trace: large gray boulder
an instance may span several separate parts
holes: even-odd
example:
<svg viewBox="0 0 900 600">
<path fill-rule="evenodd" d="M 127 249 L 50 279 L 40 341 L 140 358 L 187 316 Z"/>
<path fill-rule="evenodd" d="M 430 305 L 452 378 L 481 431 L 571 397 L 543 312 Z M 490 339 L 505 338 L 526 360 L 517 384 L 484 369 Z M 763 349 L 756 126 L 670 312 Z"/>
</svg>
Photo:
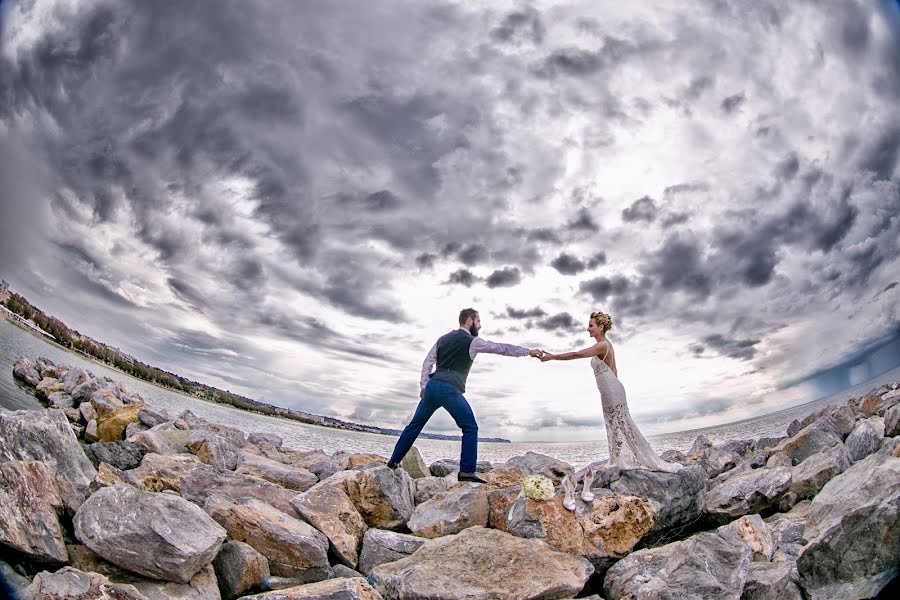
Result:
<svg viewBox="0 0 900 600">
<path fill-rule="evenodd" d="M 18 359 L 14 364 L 13 373 L 14 377 L 26 383 L 32 387 L 36 387 L 42 382 L 42 377 L 33 364 L 27 359 Z"/>
<path fill-rule="evenodd" d="M 798 465 L 792 468 L 790 491 L 796 495 L 798 499 L 813 498 L 823 486 L 835 476 L 845 471 L 853 463 L 844 444 L 838 444 L 806 459 Z"/>
<path fill-rule="evenodd" d="M 241 457 L 241 464 L 236 468 L 236 473 L 252 476 L 266 480 L 288 489 L 300 492 L 308 490 L 318 482 L 317 476 L 305 468 L 290 466 L 275 460 L 252 453 L 243 450 Z"/>
<path fill-rule="evenodd" d="M 789 489 L 791 481 L 791 469 L 786 467 L 763 468 L 746 471 L 713 488 L 707 493 L 704 505 L 704 512 L 715 520 L 724 523 L 741 516 L 773 509 L 782 495 Z"/>
<path fill-rule="evenodd" d="M 816 454 L 843 441 L 843 436 L 841 432 L 841 427 L 833 417 L 826 415 L 817 419 L 794 435 L 781 442 L 773 449 L 773 453 L 782 453 L 790 459 L 792 465 L 798 464 L 807 458 Z"/>
<path fill-rule="evenodd" d="M 328 559 L 329 543 L 327 537 L 307 523 L 286 514 L 261 501 L 251 498 L 237 500 L 214 494 L 208 498 L 204 508 L 228 533 L 229 539 L 245 542 L 268 558 L 271 575 L 296 578 L 305 583 L 323 580 L 332 575 Z"/>
<path fill-rule="evenodd" d="M 151 452 L 145 455 L 140 466 L 130 472 L 150 491 L 160 492 L 168 490 L 180 493 L 182 475 L 195 468 L 205 466 L 192 454 L 163 455 Z"/>
<path fill-rule="evenodd" d="M 261 587 L 263 581 L 271 575 L 266 557 L 244 542 L 236 541 L 227 541 L 223 546 L 213 563 L 219 586 L 223 600 L 232 600 L 252 592 Z"/>
<path fill-rule="evenodd" d="M 76 538 L 97 554 L 113 564 L 148 577 L 183 583 L 187 583 L 201 569 L 212 562 L 225 538 L 226 531 L 211 519 L 203 510 L 180 497 L 168 494 L 146 492 L 127 485 L 117 485 L 98 490 L 80 507 L 73 520 Z"/>
<path fill-rule="evenodd" d="M 397 561 L 380 565 L 370 571 L 368 578 L 378 592 L 387 600 L 491 600 L 505 598 L 514 598 L 522 600 L 548 600 L 570 598 L 581 591 L 594 569 L 588 560 L 556 551 L 542 541 L 516 537 L 500 531 L 474 526 L 458 534 L 429 541 L 413 554 Z"/>
<path fill-rule="evenodd" d="M 855 462 L 859 461 L 878 450 L 884 435 L 885 427 L 884 420 L 879 417 L 873 417 L 858 421 L 853 430 L 846 439 L 846 446 L 851 459 Z"/>
<path fill-rule="evenodd" d="M 168 454 L 188 454 L 190 451 L 187 446 L 187 442 L 192 432 L 188 430 L 168 429 L 160 429 L 166 426 L 166 423 L 156 426 L 147 431 L 140 431 L 129 437 L 129 441 L 141 444 L 147 448 L 150 452 L 163 455 Z"/>
<path fill-rule="evenodd" d="M 418 449 L 414 445 L 402 460 L 400 465 L 413 479 L 417 479 L 432 476 L 431 471 L 424 461 Z"/>
<path fill-rule="evenodd" d="M 360 577 L 339 578 L 291 587 L 244 597 L 244 600 L 383 600 L 381 596 L 374 590 L 364 578 Z"/>
<path fill-rule="evenodd" d="M 885 428 L 885 437 L 893 437 L 900 436 L 900 405 L 895 405 L 886 411 L 884 416 Z"/>
<path fill-rule="evenodd" d="M 741 600 L 803 600 L 803 595 L 797 580 L 795 564 L 788 561 L 752 562 L 749 567 L 741 598 Z"/>
<path fill-rule="evenodd" d="M 42 410 L 0 411 L 0 461 L 18 460 L 43 462 L 55 476 L 63 503 L 70 513 L 74 513 L 90 493 L 89 486 L 96 476 L 96 471 L 78 442 L 64 413 L 56 409 Z"/>
<path fill-rule="evenodd" d="M 411 477 L 402 469 L 391 469 L 383 465 L 356 471 L 342 471 L 325 481 L 341 485 L 363 518 L 367 526 L 384 529 L 398 530 L 405 527 L 413 512 L 415 506 L 414 499 L 415 484 Z"/>
<path fill-rule="evenodd" d="M 34 461 L 8 461 L 0 464 L 0 544 L 35 561 L 50 563 L 66 563 L 68 558 L 58 517 L 62 511 L 63 505 L 55 479 L 43 463 Z"/>
<path fill-rule="evenodd" d="M 103 462 L 122 470 L 130 470 L 138 467 L 148 450 L 144 445 L 128 441 L 117 441 L 113 442 L 98 442 L 90 444 L 88 448 L 98 462 Z"/>
<path fill-rule="evenodd" d="M 268 443 L 277 448 L 281 447 L 283 443 L 283 439 L 279 436 L 271 433 L 255 432 L 251 432 L 248 436 L 247 441 L 251 444 L 256 445 L 262 442 Z"/>
<path fill-rule="evenodd" d="M 480 484 L 468 483 L 445 494 L 439 495 L 418 505 L 408 523 L 409 530 L 415 535 L 427 538 L 434 538 L 457 533 L 467 528 L 477 526 L 485 527 L 488 523 L 489 507 L 487 492 Z"/>
<path fill-rule="evenodd" d="M 291 504 L 298 513 L 327 537 L 334 553 L 340 561 L 351 568 L 355 568 L 359 559 L 359 552 L 367 526 L 362 516 L 340 483 L 327 480 L 292 498 Z"/>
<path fill-rule="evenodd" d="M 426 538 L 379 529 L 369 529 L 363 537 L 362 548 L 359 559 L 358 568 L 360 572 L 367 575 L 373 568 L 379 565 L 399 560 L 413 553 L 421 547 L 427 540 Z"/>
<path fill-rule="evenodd" d="M 529 451 L 524 455 L 513 457 L 506 461 L 506 465 L 520 468 L 525 476 L 536 475 L 543 475 L 557 482 L 561 481 L 565 476 L 573 472 L 572 466 L 565 462 L 545 455 Z"/>
<path fill-rule="evenodd" d="M 699 464 L 683 468 L 676 473 L 668 473 L 639 469 L 622 469 L 615 467 L 605 469 L 599 473 L 594 482 L 594 488 L 606 488 L 620 494 L 648 498 L 658 513 L 651 532 L 660 532 L 692 523 L 701 515 L 707 492 L 708 477 L 706 472 Z"/>
<path fill-rule="evenodd" d="M 429 468 L 431 475 L 437 477 L 444 477 L 448 475 L 459 473 L 459 461 L 452 459 L 442 459 L 432 463 Z M 492 467 L 491 463 L 484 461 L 479 461 L 476 465 L 476 472 L 482 473 L 490 471 Z"/>
<path fill-rule="evenodd" d="M 807 595 L 814 600 L 835 599 L 858 599 L 874 597 L 900 570 L 900 480 L 900 460 L 890 454 L 876 453 L 855 464 L 826 484 L 813 500 L 810 507 L 805 536 L 808 541 L 797 562 L 801 583 Z"/>
<path fill-rule="evenodd" d="M 295 514 L 290 501 L 296 493 L 262 479 L 229 471 L 223 471 L 208 465 L 200 465 L 181 474 L 179 485 L 181 495 L 188 500 L 202 506 L 210 495 L 223 495 L 235 499 L 250 497 L 265 502 L 287 514 Z"/>
<path fill-rule="evenodd" d="M 415 479 L 415 496 L 414 500 L 417 505 L 433 498 L 437 495 L 447 492 L 449 488 L 457 484 L 456 476 L 435 477 L 430 476 L 417 479 Z"/>
<path fill-rule="evenodd" d="M 214 432 L 205 429 L 192 431 L 186 442 L 186 446 L 203 462 L 221 470 L 234 471 L 240 462 L 241 456 L 239 447 L 228 439 Z"/>
<path fill-rule="evenodd" d="M 150 600 L 136 589 L 133 585 L 113 583 L 106 577 L 97 573 L 80 571 L 71 567 L 66 567 L 54 573 L 44 571 L 37 574 L 27 591 L 35 600 L 89 600 L 104 599 L 127 600 Z"/>
<path fill-rule="evenodd" d="M 637 598 L 702 598 L 706 600 L 740 600 L 753 557 L 766 561 L 772 556 L 772 542 L 765 524 L 756 514 L 721 527 L 714 531 L 701 533 L 681 541 L 654 548 L 633 552 L 611 567 L 604 578 L 604 596 L 610 600 L 623 600 Z"/>
</svg>

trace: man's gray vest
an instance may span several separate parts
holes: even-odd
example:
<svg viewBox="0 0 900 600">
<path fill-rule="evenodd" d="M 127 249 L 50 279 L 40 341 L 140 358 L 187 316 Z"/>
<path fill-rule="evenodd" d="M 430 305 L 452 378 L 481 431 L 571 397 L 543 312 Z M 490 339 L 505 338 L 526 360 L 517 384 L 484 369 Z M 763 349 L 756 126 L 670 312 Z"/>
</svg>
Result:
<svg viewBox="0 0 900 600">
<path fill-rule="evenodd" d="M 469 349 L 474 337 L 469 333 L 460 328 L 439 338 L 437 342 L 437 349 L 436 370 L 430 375 L 431 379 L 447 382 L 458 388 L 461 392 L 465 392 L 465 387 L 468 374 L 473 361 L 469 353 Z"/>
</svg>

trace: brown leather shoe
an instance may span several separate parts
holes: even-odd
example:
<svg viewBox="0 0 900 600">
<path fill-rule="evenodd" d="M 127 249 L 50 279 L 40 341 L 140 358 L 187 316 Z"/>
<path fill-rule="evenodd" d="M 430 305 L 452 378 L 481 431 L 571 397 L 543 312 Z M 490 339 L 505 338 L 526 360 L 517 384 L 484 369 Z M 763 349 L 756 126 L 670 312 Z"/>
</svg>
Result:
<svg viewBox="0 0 900 600">
<path fill-rule="evenodd" d="M 476 473 L 471 473 L 459 472 L 457 477 L 459 482 L 468 482 L 483 483 L 481 484 L 487 483 L 487 481 L 478 476 Z"/>
</svg>

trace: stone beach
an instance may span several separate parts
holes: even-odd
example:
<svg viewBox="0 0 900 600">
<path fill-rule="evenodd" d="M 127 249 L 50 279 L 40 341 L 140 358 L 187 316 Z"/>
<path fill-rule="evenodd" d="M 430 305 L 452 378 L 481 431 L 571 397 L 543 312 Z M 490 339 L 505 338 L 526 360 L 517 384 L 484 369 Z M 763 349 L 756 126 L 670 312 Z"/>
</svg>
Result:
<svg viewBox="0 0 900 600">
<path fill-rule="evenodd" d="M 42 359 L 16 361 L 12 376 L 32 388 L 46 409 L 0 412 L 0 573 L 21 599 L 308 599 L 465 600 L 603 598 L 611 600 L 680 598 L 844 600 L 878 597 L 900 574 L 900 383 L 893 383 L 791 423 L 784 437 L 740 440 L 714 445 L 700 435 L 689 452 L 667 451 L 664 458 L 684 465 L 677 474 L 611 467 L 602 462 L 577 470 L 560 460 L 530 452 L 501 463 L 478 463 L 486 484 L 456 482 L 457 463 L 449 457 L 426 466 L 415 448 L 395 471 L 378 455 L 291 450 L 269 431 L 248 432 L 202 419 L 188 411 L 171 415 L 129 392 L 122 383 Z M 560 481 L 570 474 L 580 481 L 589 470 L 597 475 L 588 483 L 594 501 L 582 502 L 579 482 L 575 512 L 564 509 Z M 538 474 L 556 486 L 551 498 L 538 501 L 522 493 L 522 480 Z"/>
</svg>

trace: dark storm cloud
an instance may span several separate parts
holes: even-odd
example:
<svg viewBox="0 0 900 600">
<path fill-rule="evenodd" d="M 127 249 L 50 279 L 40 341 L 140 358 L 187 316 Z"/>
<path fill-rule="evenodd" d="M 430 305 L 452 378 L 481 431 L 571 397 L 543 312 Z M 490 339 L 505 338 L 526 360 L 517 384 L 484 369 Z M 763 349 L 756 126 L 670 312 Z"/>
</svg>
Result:
<svg viewBox="0 0 900 600">
<path fill-rule="evenodd" d="M 430 268 L 434 266 L 435 259 L 437 258 L 437 255 L 433 253 L 423 253 L 416 256 L 415 261 L 417 265 L 421 268 Z"/>
<path fill-rule="evenodd" d="M 886 180 L 891 179 L 896 169 L 900 152 L 900 126 L 896 126 L 885 131 L 865 150 L 861 160 L 861 168 L 873 172 L 877 179 Z"/>
<path fill-rule="evenodd" d="M 585 264 L 581 259 L 566 253 L 562 253 L 550 262 L 550 265 L 560 273 L 564 275 L 575 275 L 583 271 L 587 268 Z"/>
<path fill-rule="evenodd" d="M 578 328 L 579 324 L 568 312 L 564 312 L 536 321 L 535 324 L 538 328 L 546 330 L 557 331 L 559 330 L 568 331 Z"/>
<path fill-rule="evenodd" d="M 190 305 L 199 308 L 207 306 L 208 299 L 200 292 L 188 283 L 180 279 L 171 276 L 167 281 L 170 288 L 184 301 Z"/>
<path fill-rule="evenodd" d="M 791 181 L 797 173 L 799 169 L 799 162 L 797 154 L 793 152 L 776 166 L 776 177 L 784 181 Z"/>
<path fill-rule="evenodd" d="M 507 305 L 507 315 L 511 318 L 519 320 L 546 316 L 546 312 L 538 306 L 531 309 L 516 309 Z"/>
<path fill-rule="evenodd" d="M 506 267 L 493 271 L 485 280 L 486 284 L 489 288 L 506 287 L 514 286 L 521 282 L 521 271 L 515 267 Z"/>
<path fill-rule="evenodd" d="M 689 349 L 697 356 L 703 355 L 706 349 L 711 349 L 720 355 L 741 360 L 750 360 L 755 356 L 756 352 L 755 346 L 759 344 L 761 340 L 757 339 L 735 339 L 727 338 L 720 334 L 715 334 L 704 337 L 700 343 L 693 344 Z"/>
<path fill-rule="evenodd" d="M 467 269 L 460 269 L 450 274 L 448 279 L 448 283 L 462 285 L 466 287 L 470 287 L 481 280 Z"/>
<path fill-rule="evenodd" d="M 592 269 L 598 266 L 606 264 L 607 260 L 606 252 L 600 251 L 591 256 L 587 261 L 587 268 Z"/>
<path fill-rule="evenodd" d="M 505 16 L 500 25 L 491 30 L 490 35 L 494 41 L 506 43 L 513 43 L 525 40 L 535 44 L 541 44 L 544 38 L 545 30 L 538 11 L 531 7 L 524 7 Z"/>
<path fill-rule="evenodd" d="M 578 232 L 582 231 L 591 232 L 595 232 L 599 231 L 599 227 L 587 209 L 582 209 L 575 217 L 566 224 L 566 229 L 570 231 L 574 231 Z"/>
<path fill-rule="evenodd" d="M 731 114 L 738 110 L 746 101 L 746 95 L 742 92 L 722 99 L 721 106 L 722 111 L 728 114 Z"/>
<path fill-rule="evenodd" d="M 665 241 L 655 254 L 646 272 L 652 280 L 656 281 L 661 288 L 668 291 L 680 290 L 699 297 L 706 297 L 710 292 L 712 282 L 698 242 L 688 237 L 672 236 Z"/>
<path fill-rule="evenodd" d="M 535 73 L 540 76 L 552 79 L 560 76 L 581 77 L 589 77 L 599 72 L 615 66 L 642 49 L 640 45 L 628 40 L 606 35 L 600 48 L 593 50 L 574 47 L 562 48 L 555 50 L 535 69 Z"/>
<path fill-rule="evenodd" d="M 641 221 L 649 223 L 656 219 L 657 211 L 657 206 L 653 199 L 648 196 L 645 196 L 633 202 L 629 207 L 622 211 L 622 219 L 626 222 L 632 223 Z"/>
<path fill-rule="evenodd" d="M 467 266 L 476 265 L 485 262 L 488 257 L 488 252 L 486 247 L 482 244 L 469 244 L 458 251 L 457 256 L 460 261 Z"/>
<path fill-rule="evenodd" d="M 527 239 L 530 241 L 544 242 L 558 245 L 563 243 L 556 232 L 547 228 L 539 228 L 527 232 Z"/>
<path fill-rule="evenodd" d="M 685 183 L 668 186 L 664 189 L 664 194 L 666 197 L 681 194 L 709 191 L 710 187 L 706 182 L 694 182 L 692 183 Z"/>
</svg>

